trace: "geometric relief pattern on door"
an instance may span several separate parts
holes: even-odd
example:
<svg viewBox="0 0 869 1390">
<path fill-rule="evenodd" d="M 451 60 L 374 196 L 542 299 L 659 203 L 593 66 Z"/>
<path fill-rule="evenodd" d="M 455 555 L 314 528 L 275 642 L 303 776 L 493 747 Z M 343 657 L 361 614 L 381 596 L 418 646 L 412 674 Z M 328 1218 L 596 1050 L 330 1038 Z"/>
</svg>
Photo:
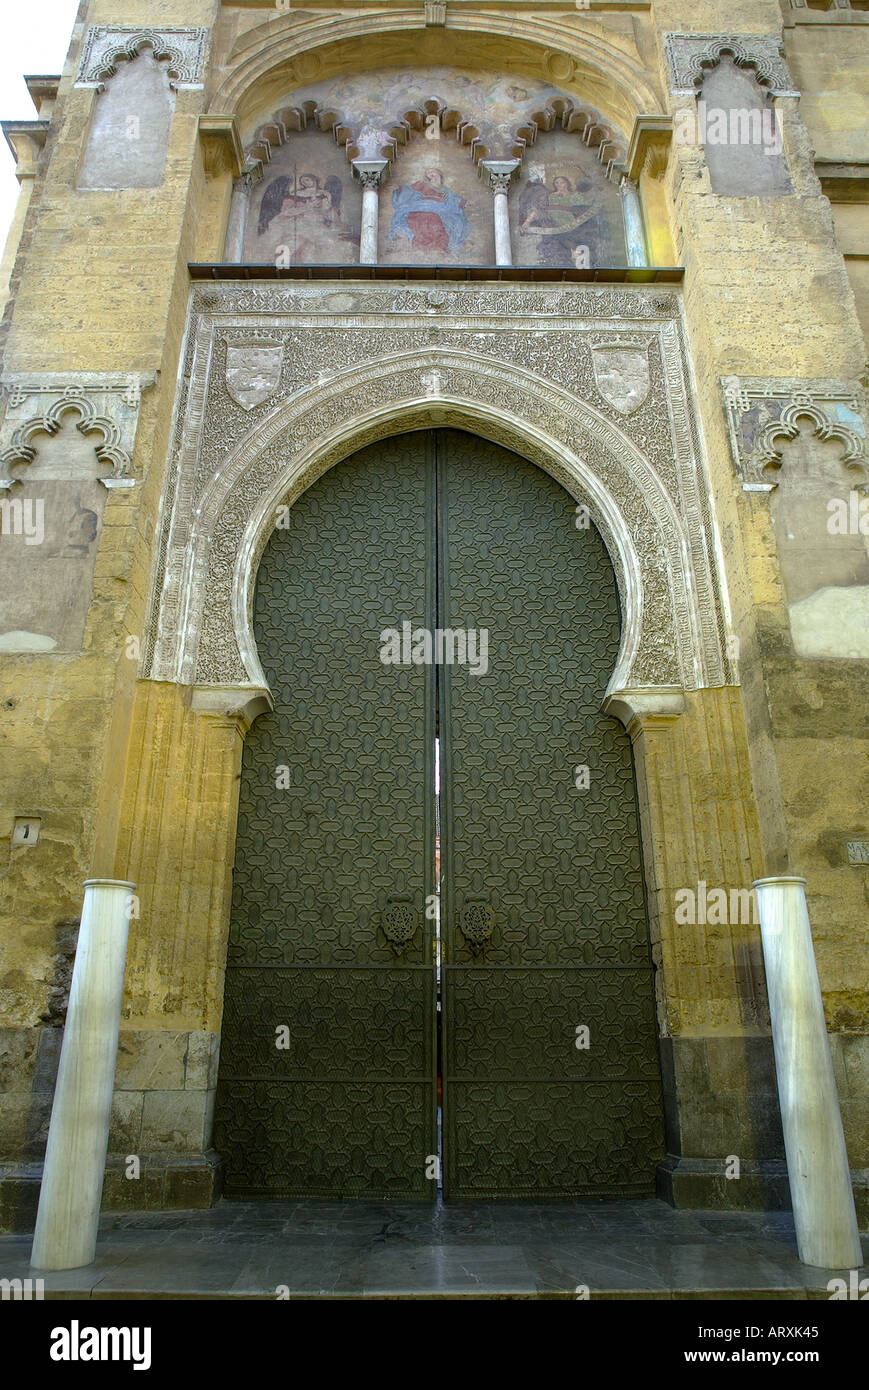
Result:
<svg viewBox="0 0 869 1390">
<path fill-rule="evenodd" d="M 424 436 L 408 436 L 374 446 L 333 469 L 292 506 L 287 529 L 276 529 L 260 562 L 253 627 L 276 707 L 254 723 L 244 748 L 214 1143 L 224 1157 L 229 1195 L 434 1197 L 434 1184 L 425 1177 L 426 1156 L 436 1152 L 436 1023 L 432 924 L 423 914 L 423 893 L 431 888 L 426 851 L 432 707 L 422 669 L 381 664 L 379 632 L 404 617 L 422 623 L 426 612 L 431 521 Z M 383 928 L 391 898 L 410 899 L 417 922 L 399 957 Z M 288 1046 L 275 1046 L 280 1025 Z"/>
<path fill-rule="evenodd" d="M 649 1163 L 651 1139 L 660 1127 L 660 1095 L 658 1087 L 648 1083 L 624 1081 L 594 1085 L 548 1083 L 518 1084 L 459 1084 L 457 1103 L 464 1119 L 459 1130 L 448 1134 L 444 1175 L 449 1175 L 450 1193 L 464 1199 L 518 1197 L 646 1197 L 654 1195 L 654 1179 Z"/>
<path fill-rule="evenodd" d="M 655 1006 L 646 971 L 529 971 L 521 969 L 491 970 L 477 966 L 458 975 L 451 994 L 451 1084 L 474 1075 L 489 1080 L 518 1081 L 544 1080 L 560 1073 L 566 1080 L 621 1081 L 627 1076 L 658 1085 L 659 1066 L 655 1037 Z M 590 1047 L 577 1048 L 577 1021 L 589 1028 Z M 478 1045 L 483 1036 L 492 1043 L 483 1051 Z"/>
<path fill-rule="evenodd" d="M 447 1197 L 650 1193 L 663 1144 L 654 1003 L 631 748 L 623 728 L 599 710 L 619 645 L 620 612 L 612 568 L 598 532 L 575 526 L 575 504 L 548 475 L 499 447 L 453 430 L 403 435 L 370 447 L 336 467 L 294 504 L 287 531 L 276 531 L 264 554 L 256 587 L 254 627 L 276 708 L 252 726 L 243 760 L 215 1140 L 226 1161 L 228 1195 L 435 1197 L 424 1160 L 436 1151 L 436 987 L 432 920 L 421 909 L 434 886 L 433 752 L 436 686 L 441 750 L 444 1184 Z M 489 633 L 488 668 L 380 665 L 378 634 L 403 622 Z M 289 1048 L 275 1048 L 275 1026 L 287 1029 Z M 578 790 L 574 770 L 589 767 L 589 786 Z M 283 765 L 290 786 L 276 791 L 275 770 Z M 576 1048 L 578 1025 L 588 1028 L 589 1048 Z"/>
<path fill-rule="evenodd" d="M 422 1157 L 430 1150 L 431 1138 L 426 1115 L 431 1092 L 428 1085 L 325 1083 L 304 1086 L 272 1082 L 256 1083 L 234 1079 L 221 1082 L 223 1119 L 219 1148 L 232 1178 L 227 1196 L 271 1197 L 366 1198 L 430 1200 L 433 1183 L 426 1181 Z"/>
<path fill-rule="evenodd" d="M 364 971 L 317 969 L 292 971 L 241 967 L 225 1004 L 224 1031 L 232 1039 L 235 1072 L 248 1078 L 274 1078 L 279 1067 L 282 1079 L 304 1081 L 336 1075 L 361 1075 L 370 1080 L 424 1080 L 427 1063 L 423 1039 L 434 1024 L 429 970 L 397 969 Z M 288 1028 L 291 1047 L 277 1051 L 274 1038 L 259 1025 L 263 1018 L 283 1020 Z"/>
<path fill-rule="evenodd" d="M 445 902 L 445 1195 L 570 1195 L 588 1191 L 654 1191 L 654 1166 L 663 1153 L 662 1110 L 653 985 L 631 745 L 624 728 L 599 709 L 617 657 L 621 622 L 615 576 L 596 528 L 577 525 L 577 505 L 547 474 L 501 449 L 453 431 L 439 435 L 438 473 L 443 561 L 442 622 L 447 626 L 489 629 L 488 673 L 484 676 L 456 666 L 442 668 Z M 488 905 L 492 933 L 482 946 L 464 936 L 462 910 L 474 902 Z M 578 1025 L 589 1029 L 589 1048 L 576 1048 Z M 577 768 L 588 767 L 588 786 L 577 787 Z"/>
</svg>

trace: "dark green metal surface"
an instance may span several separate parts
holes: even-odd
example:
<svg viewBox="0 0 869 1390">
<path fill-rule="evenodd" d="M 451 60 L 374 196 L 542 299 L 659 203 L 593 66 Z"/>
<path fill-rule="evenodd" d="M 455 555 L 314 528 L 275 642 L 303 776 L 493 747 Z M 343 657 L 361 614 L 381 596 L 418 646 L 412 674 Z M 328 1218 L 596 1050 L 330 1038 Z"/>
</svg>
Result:
<svg viewBox="0 0 869 1390">
<path fill-rule="evenodd" d="M 292 507 L 290 530 L 274 532 L 257 581 L 254 620 L 259 652 L 277 707 L 253 726 L 244 751 L 215 1137 L 225 1159 L 228 1195 L 434 1198 L 437 1048 L 434 922 L 423 909 L 434 888 L 434 733 L 438 707 L 442 776 L 443 1088 L 444 1185 L 446 1197 L 650 1194 L 663 1143 L 653 995 L 630 743 L 622 727 L 599 712 L 618 647 L 619 607 L 611 566 L 597 531 L 576 529 L 573 502 L 547 475 L 498 447 L 454 430 L 404 435 L 370 447 L 332 470 Z M 489 630 L 488 672 L 474 675 L 468 666 L 382 665 L 379 633 L 406 620 L 417 626 Z M 574 786 L 578 764 L 590 767 L 589 789 Z M 279 1026 L 289 1027 L 289 1049 L 274 1046 Z M 590 1028 L 590 1048 L 575 1047 L 580 1025 Z M 275 788 L 280 766 L 289 768 L 289 790 Z"/>
<path fill-rule="evenodd" d="M 424 917 L 423 894 L 433 891 L 432 766 L 434 708 L 429 670 L 380 663 L 380 632 L 406 619 L 421 624 L 433 602 L 432 468 L 423 434 L 380 443 L 337 466 L 294 504 L 288 531 L 275 530 L 265 551 L 257 580 L 254 621 L 259 653 L 276 707 L 254 724 L 244 749 L 214 1144 L 224 1157 L 228 1195 L 434 1198 L 437 1185 L 426 1176 L 426 1157 L 437 1153 L 434 923 Z M 410 907 L 416 920 L 414 936 L 398 955 L 383 929 Z M 289 768 L 289 790 L 276 789 L 276 768 Z M 289 1048 L 276 1048 L 276 1027 L 289 1027 Z"/>
<path fill-rule="evenodd" d="M 653 1194 L 655 1162 L 663 1155 L 662 1110 L 654 1005 L 631 745 L 622 726 L 599 710 L 619 649 L 620 614 L 614 573 L 597 530 L 577 528 L 574 502 L 547 474 L 502 449 L 456 432 L 443 432 L 438 447 L 441 623 L 452 628 L 489 629 L 488 672 L 474 675 L 468 666 L 442 666 L 440 703 L 443 756 L 443 856 L 445 893 L 444 1084 L 445 1197 Z M 589 788 L 576 788 L 576 767 L 589 766 Z M 589 1048 L 577 1048 L 577 1027 L 589 1028 Z"/>
</svg>

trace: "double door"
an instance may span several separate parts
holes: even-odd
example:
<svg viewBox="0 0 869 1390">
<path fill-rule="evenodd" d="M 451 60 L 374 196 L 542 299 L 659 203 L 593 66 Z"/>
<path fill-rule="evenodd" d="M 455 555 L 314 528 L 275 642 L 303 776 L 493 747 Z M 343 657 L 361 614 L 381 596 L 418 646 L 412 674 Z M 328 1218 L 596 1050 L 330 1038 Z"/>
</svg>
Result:
<svg viewBox="0 0 869 1390">
<path fill-rule="evenodd" d="M 663 1144 L 654 1004 L 631 749 L 623 728 L 599 710 L 620 641 L 615 578 L 602 541 L 568 495 L 545 473 L 494 444 L 453 430 L 409 433 L 374 444 L 331 470 L 299 499 L 266 547 L 256 586 L 254 623 L 259 652 L 276 704 L 249 732 L 243 759 L 215 1136 L 224 1159 L 226 1195 L 419 1199 L 651 1194 Z"/>
</svg>

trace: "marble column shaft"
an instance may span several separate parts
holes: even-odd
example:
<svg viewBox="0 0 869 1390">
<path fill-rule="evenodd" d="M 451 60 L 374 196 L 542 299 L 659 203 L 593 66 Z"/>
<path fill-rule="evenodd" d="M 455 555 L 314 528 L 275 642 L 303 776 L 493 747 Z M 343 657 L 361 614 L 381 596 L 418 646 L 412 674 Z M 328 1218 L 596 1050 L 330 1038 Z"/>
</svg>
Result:
<svg viewBox="0 0 869 1390">
<path fill-rule="evenodd" d="M 626 178 L 622 183 L 620 191 L 623 203 L 628 266 L 644 266 L 648 264 L 642 213 L 638 190 L 635 184 Z"/>
<path fill-rule="evenodd" d="M 758 897 L 779 1096 L 799 1257 L 806 1264 L 823 1268 L 857 1268 L 862 1261 L 849 1168 L 805 895 L 805 879 L 790 876 L 758 880 L 754 885 Z"/>
<path fill-rule="evenodd" d="M 228 263 L 240 263 L 243 259 L 244 237 L 251 195 L 254 184 L 262 175 L 262 165 L 257 165 L 245 171 L 234 181 L 224 251 L 224 261 Z"/>
<path fill-rule="evenodd" d="M 121 881 L 99 879 L 87 881 L 50 1125 L 31 1260 L 35 1268 L 50 1270 L 70 1269 L 90 1264 L 94 1259 L 110 1123 L 133 884 Z"/>
<path fill-rule="evenodd" d="M 379 197 L 379 187 L 389 163 L 384 159 L 355 159 L 353 165 L 362 185 L 362 204 L 359 263 L 366 265 L 376 265 L 378 261 Z"/>
<path fill-rule="evenodd" d="M 517 159 L 511 160 L 482 160 L 482 167 L 488 175 L 490 187 L 493 193 L 493 204 L 495 260 L 497 266 L 513 266 L 512 255 L 508 194 L 511 179 L 519 164 Z"/>
</svg>

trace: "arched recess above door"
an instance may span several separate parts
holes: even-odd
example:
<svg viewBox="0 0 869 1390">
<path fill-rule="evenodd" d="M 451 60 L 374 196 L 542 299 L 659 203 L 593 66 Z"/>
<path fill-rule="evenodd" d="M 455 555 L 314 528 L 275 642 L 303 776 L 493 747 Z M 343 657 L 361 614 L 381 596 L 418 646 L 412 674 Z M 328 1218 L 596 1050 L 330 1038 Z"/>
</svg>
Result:
<svg viewBox="0 0 869 1390">
<path fill-rule="evenodd" d="M 427 25 L 422 5 L 412 16 L 405 10 L 340 15 L 295 11 L 241 33 L 227 58 L 227 73 L 209 101 L 210 112 L 235 112 L 246 131 L 267 117 L 281 93 L 335 74 L 381 67 L 455 62 L 457 49 L 461 51 L 462 65 L 539 77 L 593 103 L 627 135 L 639 113 L 663 110 L 663 94 L 657 88 L 632 36 L 610 34 L 587 18 L 574 15 L 525 15 L 520 35 L 513 17 L 490 10 L 468 10 L 447 16 L 445 25 Z"/>
<path fill-rule="evenodd" d="M 297 290 L 224 284 L 195 292 L 188 353 L 160 552 L 166 559 L 156 568 L 143 674 L 201 688 L 204 700 L 267 698 L 250 625 L 250 606 L 258 560 L 280 506 L 288 505 L 333 464 L 372 441 L 404 431 L 449 424 L 502 444 L 550 473 L 585 507 L 605 538 L 619 583 L 624 620 L 621 651 L 609 694 L 640 689 L 667 693 L 733 681 L 722 652 L 724 623 L 685 365 L 677 300 L 655 291 L 582 291 L 520 287 L 396 287 L 316 282 Z M 274 391 L 244 393 L 244 365 L 249 354 L 258 383 L 274 368 Z M 523 317 L 534 332 L 514 332 Z"/>
</svg>

